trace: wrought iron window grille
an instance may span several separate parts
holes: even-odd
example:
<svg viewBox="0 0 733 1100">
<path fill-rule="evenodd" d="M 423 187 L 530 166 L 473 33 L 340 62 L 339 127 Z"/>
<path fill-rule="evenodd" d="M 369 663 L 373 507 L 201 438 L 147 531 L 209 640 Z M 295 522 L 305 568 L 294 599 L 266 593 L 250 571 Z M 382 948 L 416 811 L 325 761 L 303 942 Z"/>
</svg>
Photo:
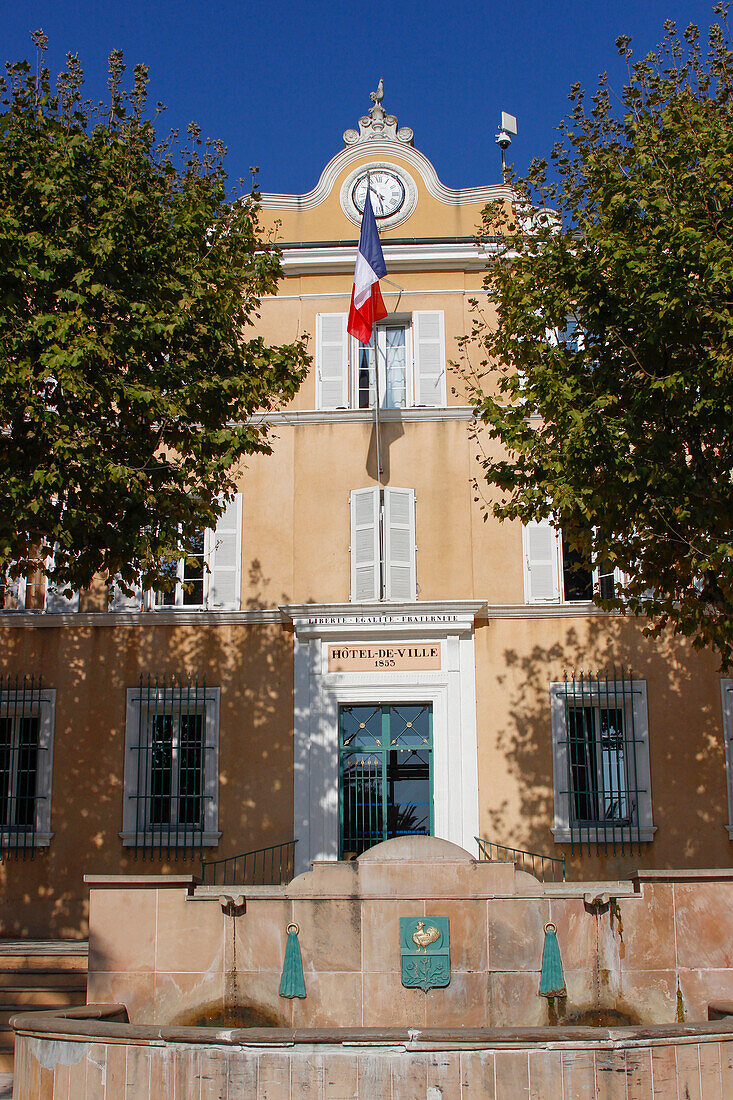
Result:
<svg viewBox="0 0 733 1100">
<path fill-rule="evenodd" d="M 52 761 L 53 714 L 56 692 L 43 688 L 41 677 L 7 677 L 0 677 L 0 861 L 9 858 L 34 858 L 38 848 L 47 846 L 50 840 L 50 788 Z"/>
<path fill-rule="evenodd" d="M 553 703 L 561 709 L 560 737 L 556 737 L 556 788 L 571 850 L 629 854 L 640 851 L 642 842 L 650 840 L 651 821 L 646 724 L 645 690 L 629 670 L 617 673 L 566 673 L 561 684 L 553 684 Z M 643 723 L 639 722 L 643 703 Z"/>
<path fill-rule="evenodd" d="M 135 855 L 186 858 L 203 853 L 204 847 L 217 842 L 218 750 L 218 712 L 219 690 L 207 687 L 205 680 L 176 681 L 142 676 L 138 689 L 128 691 L 128 705 L 125 792 L 126 811 L 122 837 L 126 845 L 134 848 Z"/>
</svg>

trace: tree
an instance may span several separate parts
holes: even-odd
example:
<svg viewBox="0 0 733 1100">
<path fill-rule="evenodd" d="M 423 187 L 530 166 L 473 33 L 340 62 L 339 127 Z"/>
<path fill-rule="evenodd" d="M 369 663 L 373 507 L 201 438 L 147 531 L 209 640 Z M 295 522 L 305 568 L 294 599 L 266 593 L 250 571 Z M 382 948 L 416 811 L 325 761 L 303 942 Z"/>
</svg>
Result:
<svg viewBox="0 0 733 1100">
<path fill-rule="evenodd" d="M 38 31 L 36 73 L 26 61 L 7 65 L 0 87 L 0 465 L 0 576 L 18 577 L 53 553 L 52 577 L 57 585 L 87 586 L 96 573 L 157 587 L 170 586 L 170 563 L 197 531 L 216 525 L 244 456 L 270 450 L 266 429 L 254 416 L 277 407 L 295 394 L 308 364 L 304 341 L 273 347 L 251 333 L 261 295 L 274 293 L 281 270 L 277 251 L 264 239 L 257 220 L 258 194 L 229 196 L 222 144 L 204 140 L 193 124 L 181 143 L 175 133 L 158 141 L 153 120 L 146 117 L 148 70 L 138 64 L 130 92 L 123 90 L 123 55 L 114 51 L 109 58 L 109 103 L 95 106 L 82 99 L 83 71 L 72 54 L 54 89 L 43 59 L 48 40 Z"/>
<path fill-rule="evenodd" d="M 589 106 L 579 84 L 570 91 L 571 109 L 552 154 L 554 183 L 545 162 L 533 162 L 527 178 L 515 184 L 516 202 L 486 208 L 482 233 L 496 251 L 484 285 L 497 307 L 498 323 L 489 325 L 477 302 L 472 331 L 464 340 L 463 370 L 478 419 L 477 442 L 488 436 L 504 445 L 498 458 L 482 448 L 479 458 L 493 497 L 486 510 L 500 519 L 551 519 L 583 561 L 613 563 L 628 575 L 614 599 L 596 599 L 601 606 L 648 616 L 647 631 L 656 635 L 666 626 L 693 639 L 695 647 L 713 647 L 728 667 L 733 655 L 733 65 L 725 6 L 704 47 L 694 25 L 681 36 L 670 22 L 662 46 L 634 62 L 628 37 L 616 44 L 628 67 L 628 84 L 614 102 L 605 73 Z"/>
</svg>

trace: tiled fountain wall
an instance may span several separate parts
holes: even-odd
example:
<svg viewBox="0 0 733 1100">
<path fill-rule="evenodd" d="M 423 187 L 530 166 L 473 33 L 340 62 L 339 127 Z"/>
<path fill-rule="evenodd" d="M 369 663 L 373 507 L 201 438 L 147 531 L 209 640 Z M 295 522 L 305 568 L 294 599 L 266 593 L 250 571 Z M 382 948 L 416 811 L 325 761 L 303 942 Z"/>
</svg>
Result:
<svg viewBox="0 0 733 1100">
<path fill-rule="evenodd" d="M 236 1007 L 262 1026 L 309 1027 L 534 1027 L 548 1023 L 548 1004 L 538 993 L 545 923 L 555 923 L 568 991 L 566 1004 L 557 1006 L 568 1025 L 599 1009 L 615 1011 L 631 1022 L 654 1024 L 708 1021 L 708 1003 L 733 1000 L 733 871 L 647 872 L 631 882 L 543 884 L 505 864 L 477 863 L 459 848 L 434 838 L 408 838 L 378 846 L 353 863 L 322 863 L 284 888 L 195 888 L 187 879 L 91 879 L 88 1001 L 125 1004 L 134 1024 L 193 1024 Z M 446 915 L 450 920 L 451 984 L 425 992 L 402 987 L 400 975 L 399 918 Z M 304 1000 L 284 1000 L 278 993 L 289 923 L 298 924 L 307 995 Z"/>
</svg>

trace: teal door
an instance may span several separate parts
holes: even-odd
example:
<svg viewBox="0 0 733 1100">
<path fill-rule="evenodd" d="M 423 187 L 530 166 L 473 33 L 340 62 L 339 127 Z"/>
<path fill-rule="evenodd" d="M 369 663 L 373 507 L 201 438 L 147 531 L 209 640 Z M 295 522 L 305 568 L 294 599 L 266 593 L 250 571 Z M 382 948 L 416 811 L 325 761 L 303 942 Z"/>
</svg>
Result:
<svg viewBox="0 0 733 1100">
<path fill-rule="evenodd" d="M 339 763 L 340 859 L 351 859 L 381 841 L 404 835 L 433 835 L 433 769 L 432 704 L 361 704 L 341 706 L 339 712 Z"/>
</svg>

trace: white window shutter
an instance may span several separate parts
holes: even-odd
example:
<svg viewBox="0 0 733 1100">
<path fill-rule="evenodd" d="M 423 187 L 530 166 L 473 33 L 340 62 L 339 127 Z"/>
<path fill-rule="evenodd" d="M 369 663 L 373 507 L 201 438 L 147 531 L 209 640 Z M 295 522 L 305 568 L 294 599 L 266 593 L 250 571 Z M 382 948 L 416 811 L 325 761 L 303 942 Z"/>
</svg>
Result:
<svg viewBox="0 0 733 1100">
<path fill-rule="evenodd" d="M 25 578 L 19 577 L 12 579 L 5 576 L 0 583 L 0 588 L 2 588 L 2 600 L 0 600 L 0 609 L 13 610 L 25 610 L 26 583 Z"/>
<path fill-rule="evenodd" d="M 210 540 L 208 606 L 214 608 L 239 610 L 241 601 L 242 514 L 242 494 L 238 492 L 228 504 L 224 513 L 220 516 L 215 530 L 208 533 Z"/>
<path fill-rule="evenodd" d="M 379 600 L 380 593 L 379 491 L 377 487 L 352 490 L 350 497 L 351 533 L 351 602 L 359 602 Z"/>
<path fill-rule="evenodd" d="M 316 319 L 316 355 L 317 407 L 321 409 L 344 408 L 348 407 L 348 353 L 347 314 L 317 314 Z"/>
<path fill-rule="evenodd" d="M 446 402 L 446 381 L 444 319 L 443 311 L 415 311 L 413 315 L 413 327 L 415 366 L 415 405 L 430 406 L 444 406 Z"/>
<path fill-rule="evenodd" d="M 532 521 L 523 528 L 523 540 L 525 583 L 525 599 L 527 603 L 544 602 L 558 602 L 560 598 L 559 581 L 559 557 L 557 532 L 548 521 L 536 522 Z"/>
<path fill-rule="evenodd" d="M 54 559 L 52 555 L 46 559 L 46 572 L 47 576 L 45 588 L 45 611 L 51 613 L 70 613 L 77 612 L 79 608 L 79 591 L 69 591 L 66 586 L 55 586 L 48 578 L 48 573 L 53 570 Z"/>
<path fill-rule="evenodd" d="M 413 489 L 393 488 L 386 488 L 384 492 L 385 506 L 385 560 L 386 596 L 387 600 L 410 601 L 416 600 L 416 546 L 415 523 L 415 494 Z"/>
<path fill-rule="evenodd" d="M 65 594 L 64 590 L 57 587 L 47 582 L 45 601 L 45 610 L 50 613 L 64 613 L 77 612 L 79 608 L 79 592 L 75 591 Z"/>
<path fill-rule="evenodd" d="M 142 587 L 136 582 L 132 587 L 130 594 L 125 593 L 115 577 L 110 594 L 110 609 L 115 612 L 132 611 L 140 611 L 142 608 Z"/>
</svg>

